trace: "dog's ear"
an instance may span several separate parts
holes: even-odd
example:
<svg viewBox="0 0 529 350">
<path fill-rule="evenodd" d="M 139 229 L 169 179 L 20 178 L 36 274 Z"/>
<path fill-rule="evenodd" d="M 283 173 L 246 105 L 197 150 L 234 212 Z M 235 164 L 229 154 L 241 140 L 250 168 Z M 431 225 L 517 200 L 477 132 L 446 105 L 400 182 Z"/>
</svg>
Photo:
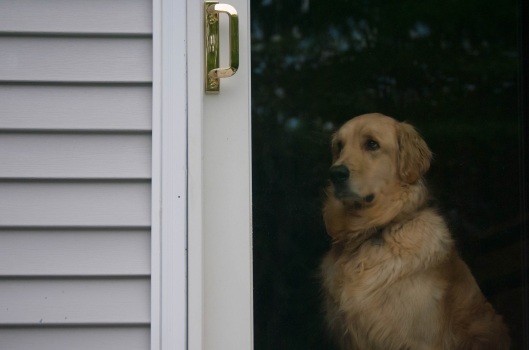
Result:
<svg viewBox="0 0 529 350">
<path fill-rule="evenodd" d="M 407 183 L 412 184 L 419 180 L 427 171 L 429 169 L 432 158 L 432 153 L 425 142 L 421 137 L 414 127 L 407 123 L 403 122 L 398 124 L 397 131 L 399 148 L 398 155 L 398 167 L 400 178 Z"/>
</svg>

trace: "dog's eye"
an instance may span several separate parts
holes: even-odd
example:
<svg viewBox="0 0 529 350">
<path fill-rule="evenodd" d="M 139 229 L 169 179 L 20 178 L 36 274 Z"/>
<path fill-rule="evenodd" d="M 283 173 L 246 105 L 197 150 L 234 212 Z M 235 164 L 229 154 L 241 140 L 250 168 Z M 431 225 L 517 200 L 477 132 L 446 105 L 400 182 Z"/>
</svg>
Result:
<svg viewBox="0 0 529 350">
<path fill-rule="evenodd" d="M 366 150 L 370 151 L 374 151 L 379 149 L 380 147 L 380 145 L 375 141 L 371 139 L 369 139 L 365 142 L 364 146 Z"/>
</svg>

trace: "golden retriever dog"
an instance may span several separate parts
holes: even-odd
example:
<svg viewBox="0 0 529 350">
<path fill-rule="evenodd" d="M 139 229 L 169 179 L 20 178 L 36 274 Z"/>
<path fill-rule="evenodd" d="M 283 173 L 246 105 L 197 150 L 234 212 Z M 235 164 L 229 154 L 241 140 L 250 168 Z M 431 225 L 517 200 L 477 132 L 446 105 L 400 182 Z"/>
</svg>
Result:
<svg viewBox="0 0 529 350">
<path fill-rule="evenodd" d="M 380 114 L 365 114 L 352 119 L 343 125 L 334 136 L 332 142 L 333 164 L 330 170 L 331 180 L 323 210 L 324 221 L 328 235 L 332 238 L 332 247 L 322 261 L 321 275 L 325 298 L 326 321 L 331 334 L 341 349 L 377 350 L 470 349 L 508 349 L 510 342 L 507 328 L 483 295 L 469 269 L 459 256 L 445 221 L 436 211 L 428 206 L 428 193 L 422 176 L 429 168 L 432 154 L 425 142 L 411 125 Z"/>
</svg>

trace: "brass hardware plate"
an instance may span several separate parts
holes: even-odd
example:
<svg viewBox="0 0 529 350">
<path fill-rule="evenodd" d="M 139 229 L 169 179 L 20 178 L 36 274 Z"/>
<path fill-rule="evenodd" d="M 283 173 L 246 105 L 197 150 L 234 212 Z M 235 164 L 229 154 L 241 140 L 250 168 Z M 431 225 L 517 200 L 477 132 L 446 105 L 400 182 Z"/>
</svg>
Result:
<svg viewBox="0 0 529 350">
<path fill-rule="evenodd" d="M 226 4 L 221 4 L 216 1 L 206 1 L 204 4 L 205 42 L 204 40 L 205 60 L 205 92 L 208 94 L 218 94 L 220 90 L 220 78 L 224 78 L 229 77 L 235 74 L 239 65 L 239 49 L 238 26 L 238 17 L 237 12 L 233 6 Z M 223 68 L 219 68 L 219 13 L 226 13 L 229 18 L 229 67 Z"/>
</svg>

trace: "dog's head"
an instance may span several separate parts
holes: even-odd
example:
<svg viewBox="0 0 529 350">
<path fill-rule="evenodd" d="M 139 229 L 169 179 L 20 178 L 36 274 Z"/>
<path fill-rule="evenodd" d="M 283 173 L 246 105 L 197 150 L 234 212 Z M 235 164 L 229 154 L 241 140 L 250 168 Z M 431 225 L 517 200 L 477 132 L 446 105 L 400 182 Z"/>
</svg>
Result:
<svg viewBox="0 0 529 350">
<path fill-rule="evenodd" d="M 419 181 L 424 174 L 429 168 L 432 154 L 425 142 L 411 125 L 380 114 L 366 114 L 354 118 L 345 123 L 335 134 L 332 140 L 333 163 L 330 169 L 331 189 L 330 194 L 347 206 L 354 205 L 369 206 L 375 203 L 381 198 L 387 198 L 389 193 L 393 193 L 404 185 L 412 185 Z"/>
</svg>

